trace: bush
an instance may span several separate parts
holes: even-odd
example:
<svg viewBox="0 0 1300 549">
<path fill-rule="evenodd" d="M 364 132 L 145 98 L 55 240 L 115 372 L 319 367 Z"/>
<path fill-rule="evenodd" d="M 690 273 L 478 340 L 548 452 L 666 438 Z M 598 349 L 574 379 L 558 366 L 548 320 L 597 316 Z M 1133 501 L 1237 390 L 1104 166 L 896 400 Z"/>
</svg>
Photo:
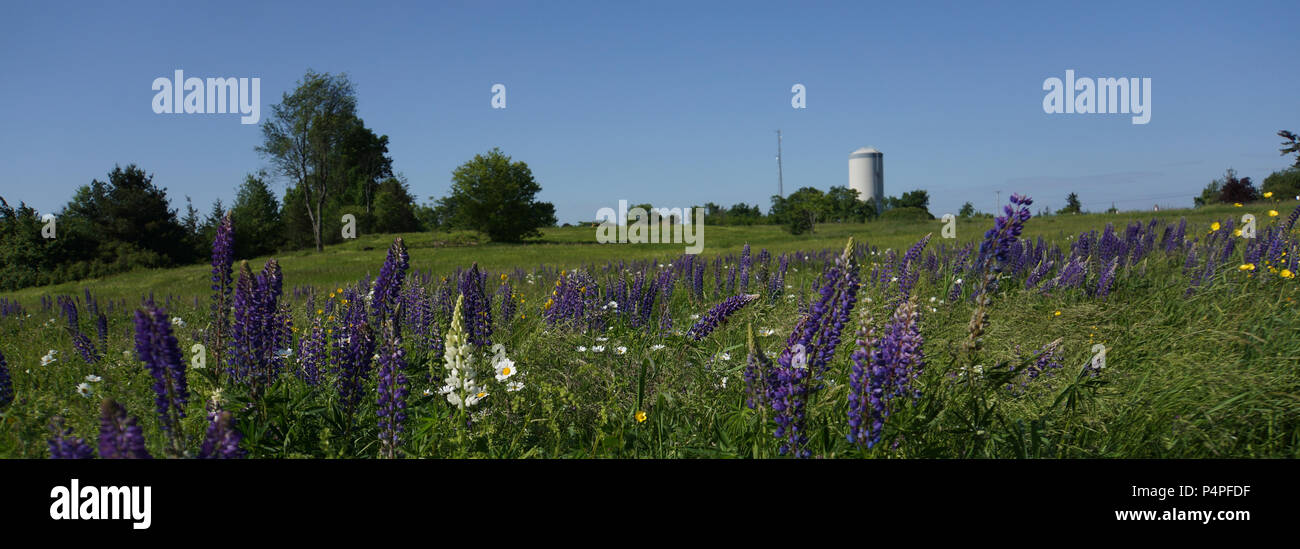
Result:
<svg viewBox="0 0 1300 549">
<path fill-rule="evenodd" d="M 886 211 L 881 215 L 881 219 L 887 221 L 923 221 L 936 219 L 933 215 L 925 209 L 916 207 L 898 207 Z"/>
</svg>

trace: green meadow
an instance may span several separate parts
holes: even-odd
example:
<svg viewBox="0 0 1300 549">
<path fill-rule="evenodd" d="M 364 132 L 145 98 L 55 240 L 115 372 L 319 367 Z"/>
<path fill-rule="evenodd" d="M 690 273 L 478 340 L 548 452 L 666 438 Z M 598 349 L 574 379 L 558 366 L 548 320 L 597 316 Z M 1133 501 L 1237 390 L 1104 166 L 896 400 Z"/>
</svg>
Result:
<svg viewBox="0 0 1300 549">
<path fill-rule="evenodd" d="M 731 293 L 714 288 L 713 258 L 736 262 L 744 245 L 773 254 L 842 250 L 849 239 L 881 252 L 859 260 L 864 284 L 827 372 L 826 385 L 807 402 L 809 450 L 818 457 L 919 458 L 1150 458 L 1300 457 L 1300 281 L 1261 268 L 1248 273 L 1228 263 L 1190 295 L 1186 253 L 1157 251 L 1117 271 L 1110 294 L 1102 299 L 1074 289 L 1045 293 L 1024 288 L 1023 277 L 1001 284 L 992 297 L 977 359 L 963 354 L 975 303 L 946 297 L 961 273 L 946 269 L 921 275 L 914 291 L 925 358 L 916 398 L 899 400 L 885 424 L 885 442 L 868 449 L 847 441 L 846 402 L 856 332 L 865 312 L 878 327 L 894 313 L 888 294 L 867 280 L 889 249 L 899 254 L 930 233 L 927 253 L 978 243 L 993 224 L 991 217 L 957 221 L 955 241 L 941 238 L 942 221 L 817 225 L 814 233 L 792 236 L 777 226 L 705 227 L 706 289 L 698 299 L 681 279 L 669 303 L 670 334 L 612 319 L 598 332 L 548 325 L 541 315 L 561 271 L 587 271 L 603 284 L 608 265 L 641 260 L 680 261 L 684 244 L 596 244 L 594 227 L 550 228 L 535 243 L 498 245 L 470 232 L 366 235 L 319 252 L 301 250 L 278 256 L 297 339 L 318 316 L 294 290 L 312 288 L 320 305 L 328 294 L 378 274 L 390 244 L 400 235 L 409 249 L 411 273 L 432 273 L 430 295 L 442 278 L 474 264 L 487 271 L 489 296 L 506 276 L 518 301 L 514 319 L 498 319 L 493 338 L 517 365 L 524 389 L 507 392 L 483 372 L 489 395 L 473 410 L 458 410 L 437 394 L 443 372 L 442 357 L 407 343 L 409 389 L 401 457 L 538 457 L 771 458 L 779 455 L 769 410 L 746 407 L 745 367 L 751 329 L 757 352 L 780 353 L 825 263 L 817 257 L 791 259 L 784 296 L 755 300 L 699 342 L 679 334 Z M 186 357 L 209 320 L 210 266 L 141 271 L 9 293 L 32 316 L 0 318 L 0 348 L 13 381 L 15 401 L 0 413 L 0 457 L 46 458 L 50 419 L 61 416 L 74 434 L 94 443 L 101 398 L 113 398 L 138 418 L 155 457 L 166 453 L 153 405 L 152 380 L 133 352 L 131 312 L 150 291 L 185 323 L 175 331 Z M 190 400 L 182 431 L 196 447 L 205 427 L 204 404 L 214 398 L 235 415 L 245 448 L 253 458 L 372 457 L 379 455 L 373 375 L 360 409 L 345 418 L 328 382 L 312 387 L 292 375 L 295 354 L 280 381 L 256 398 L 226 378 L 215 361 L 189 370 Z M 1187 219 L 1187 243 L 1210 234 L 1212 225 L 1253 213 L 1262 227 L 1280 223 L 1298 204 L 1277 202 L 1154 212 L 1033 217 L 1021 237 L 1068 249 L 1079 233 L 1157 220 L 1161 229 Z M 85 290 L 102 300 L 126 302 L 109 315 L 108 346 L 94 365 L 80 358 L 56 306 L 43 310 L 41 297 L 81 296 Z M 1000 373 L 1058 339 L 1060 367 L 1026 383 Z M 1097 343 L 1105 347 L 1105 368 L 1089 373 Z M 86 396 L 77 391 L 86 376 L 97 376 Z M 247 259 L 255 273 L 268 258 L 236 258 Z M 40 365 L 50 349 L 58 360 Z M 445 335 L 451 323 L 443 318 L 438 329 Z M 980 370 L 962 369 L 973 359 Z"/>
</svg>

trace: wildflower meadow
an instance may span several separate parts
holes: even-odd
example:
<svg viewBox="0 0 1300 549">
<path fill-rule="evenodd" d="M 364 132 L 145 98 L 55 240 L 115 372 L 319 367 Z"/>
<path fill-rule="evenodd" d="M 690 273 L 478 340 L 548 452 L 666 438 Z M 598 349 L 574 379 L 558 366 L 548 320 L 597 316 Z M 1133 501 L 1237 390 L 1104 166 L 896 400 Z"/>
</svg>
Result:
<svg viewBox="0 0 1300 549">
<path fill-rule="evenodd" d="M 939 237 L 940 222 L 823 226 L 811 239 L 718 230 L 713 247 L 698 255 L 681 255 L 679 247 L 595 245 L 574 229 L 533 245 L 431 245 L 407 235 L 378 235 L 310 257 L 236 258 L 230 216 L 221 223 L 208 267 L 142 271 L 0 296 L 0 456 L 15 458 L 785 458 L 1296 457 L 1300 452 L 1300 327 L 1297 204 L 1274 201 L 1246 206 L 1266 212 L 1252 235 L 1233 226 L 1240 208 L 1040 219 L 1031 215 L 1031 197 L 1013 195 L 996 219 L 962 221 L 956 238 Z"/>
</svg>

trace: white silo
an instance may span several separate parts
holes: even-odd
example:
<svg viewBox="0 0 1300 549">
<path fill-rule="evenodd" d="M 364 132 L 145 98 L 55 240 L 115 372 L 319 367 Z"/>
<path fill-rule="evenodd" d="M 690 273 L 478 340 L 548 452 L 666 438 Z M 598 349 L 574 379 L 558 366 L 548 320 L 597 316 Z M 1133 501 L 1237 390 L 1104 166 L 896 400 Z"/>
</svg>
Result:
<svg viewBox="0 0 1300 549">
<path fill-rule="evenodd" d="M 863 147 L 851 153 L 849 159 L 849 187 L 859 192 L 859 200 L 874 202 L 878 210 L 884 197 L 883 182 L 883 154 L 875 148 Z"/>
</svg>

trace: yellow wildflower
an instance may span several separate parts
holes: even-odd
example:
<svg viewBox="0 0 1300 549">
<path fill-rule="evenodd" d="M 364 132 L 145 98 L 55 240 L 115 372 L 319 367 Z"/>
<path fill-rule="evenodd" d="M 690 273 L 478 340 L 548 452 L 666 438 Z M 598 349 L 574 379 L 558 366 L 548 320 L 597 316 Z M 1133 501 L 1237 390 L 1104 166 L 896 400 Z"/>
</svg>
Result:
<svg viewBox="0 0 1300 549">
<path fill-rule="evenodd" d="M 1279 273 L 1282 278 L 1290 279 L 1295 277 L 1294 273 L 1288 269 L 1284 269 Z"/>
<path fill-rule="evenodd" d="M 1251 263 L 1246 263 L 1248 264 L 1243 264 L 1239 266 L 1239 270 L 1242 271 L 1252 271 L 1255 269 L 1255 265 Z"/>
<path fill-rule="evenodd" d="M 1263 195 L 1264 198 L 1271 198 L 1273 194 L 1272 190 L 1268 192 L 1265 192 Z"/>
<path fill-rule="evenodd" d="M 1215 222 L 1211 224 L 1211 232 L 1220 230 L 1221 226 L 1219 222 Z"/>
<path fill-rule="evenodd" d="M 1275 210 L 1269 210 L 1268 212 L 1268 216 L 1271 217 L 1275 217 L 1279 215 L 1279 212 Z"/>
<path fill-rule="evenodd" d="M 638 423 L 642 423 L 647 419 L 647 415 L 645 411 L 636 411 L 635 418 Z"/>
</svg>

